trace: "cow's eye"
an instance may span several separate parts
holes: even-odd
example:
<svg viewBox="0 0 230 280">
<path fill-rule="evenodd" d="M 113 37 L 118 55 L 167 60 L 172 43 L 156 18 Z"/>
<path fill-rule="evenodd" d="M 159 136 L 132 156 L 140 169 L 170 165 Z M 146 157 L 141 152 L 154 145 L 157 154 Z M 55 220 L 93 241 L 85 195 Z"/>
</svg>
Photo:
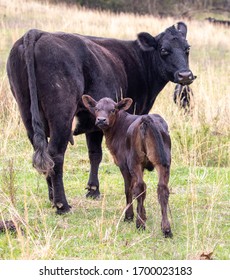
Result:
<svg viewBox="0 0 230 280">
<path fill-rule="evenodd" d="M 117 111 L 114 109 L 113 109 L 109 111 L 111 112 L 109 113 L 113 114 Z"/>
<path fill-rule="evenodd" d="M 95 112 L 99 112 L 99 109 L 97 108 L 95 108 Z"/>
<path fill-rule="evenodd" d="M 167 56 L 169 53 L 170 52 L 165 49 L 163 47 L 161 50 L 161 55 L 163 56 Z"/>
</svg>

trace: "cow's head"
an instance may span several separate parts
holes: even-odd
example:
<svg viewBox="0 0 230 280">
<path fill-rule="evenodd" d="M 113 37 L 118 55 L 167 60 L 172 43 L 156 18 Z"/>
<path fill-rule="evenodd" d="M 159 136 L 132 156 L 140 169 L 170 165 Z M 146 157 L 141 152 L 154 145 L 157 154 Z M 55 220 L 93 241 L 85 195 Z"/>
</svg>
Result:
<svg viewBox="0 0 230 280">
<path fill-rule="evenodd" d="M 102 130 L 106 130 L 114 125 L 115 121 L 116 121 L 117 115 L 120 110 L 128 110 L 132 103 L 133 102 L 131 98 L 125 98 L 121 100 L 121 101 L 117 103 L 112 100 L 113 99 L 107 98 L 103 98 L 98 101 L 98 102 L 94 100 L 91 96 L 87 95 L 83 95 L 82 98 L 83 103 L 88 110 L 94 115 L 96 119 L 95 124 L 97 126 Z"/>
<path fill-rule="evenodd" d="M 153 60 L 153 64 L 157 64 L 161 77 L 166 81 L 170 81 L 184 85 L 187 85 L 192 83 L 196 77 L 193 74 L 189 68 L 189 64 L 188 62 L 190 46 L 186 39 L 187 29 L 186 25 L 182 22 L 178 22 L 178 23 L 167 29 L 162 33 L 155 37 L 152 36 L 148 33 L 141 32 L 138 36 L 138 41 L 140 46 L 144 51 L 149 52 L 154 52 L 154 55 L 151 57 L 157 58 Z"/>
</svg>

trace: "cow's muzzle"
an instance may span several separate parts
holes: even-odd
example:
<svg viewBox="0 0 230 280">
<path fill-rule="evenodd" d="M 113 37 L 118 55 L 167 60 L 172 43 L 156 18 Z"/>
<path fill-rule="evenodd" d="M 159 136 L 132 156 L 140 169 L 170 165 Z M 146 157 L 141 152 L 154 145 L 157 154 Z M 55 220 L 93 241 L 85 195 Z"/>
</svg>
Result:
<svg viewBox="0 0 230 280">
<path fill-rule="evenodd" d="M 186 70 L 188 71 L 178 71 L 175 75 L 175 82 L 180 84 L 183 85 L 188 85 L 192 83 L 196 78 L 190 70 Z"/>
</svg>

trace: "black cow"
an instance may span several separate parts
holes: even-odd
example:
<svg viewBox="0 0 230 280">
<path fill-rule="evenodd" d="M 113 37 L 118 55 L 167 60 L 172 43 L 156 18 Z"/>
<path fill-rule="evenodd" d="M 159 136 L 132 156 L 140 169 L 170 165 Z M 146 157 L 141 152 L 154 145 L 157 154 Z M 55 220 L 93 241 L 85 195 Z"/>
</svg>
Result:
<svg viewBox="0 0 230 280">
<path fill-rule="evenodd" d="M 55 205 L 59 214 L 67 212 L 71 209 L 66 200 L 63 183 L 63 169 L 64 155 L 69 141 L 73 142 L 73 135 L 85 133 L 87 142 L 91 167 L 89 179 L 87 196 L 95 198 L 100 195 L 99 189 L 98 170 L 102 157 L 101 145 L 103 134 L 95 125 L 95 119 L 84 106 L 81 100 L 82 94 L 87 94 L 98 100 L 105 96 L 110 97 L 114 100 L 119 100 L 123 97 L 131 97 L 135 103 L 128 112 L 133 112 L 135 107 L 136 114 L 145 114 L 149 112 L 158 94 L 169 81 L 182 84 L 190 84 L 195 79 L 188 67 L 189 46 L 186 40 L 187 27 L 182 21 L 154 37 L 145 32 L 138 34 L 137 40 L 129 41 L 94 37 L 65 33 L 50 33 L 33 29 L 29 31 L 15 43 L 10 53 L 7 64 L 7 71 L 12 92 L 18 104 L 22 118 L 30 140 L 34 148 L 33 165 L 40 172 L 46 174 L 49 192 L 49 198 Z M 76 115 L 78 122 L 72 131 L 72 123 Z"/>
<path fill-rule="evenodd" d="M 210 17 L 209 17 L 204 20 L 207 20 L 211 23 L 218 25 L 222 25 L 227 27 L 230 26 L 230 21 L 228 20 L 221 20 Z"/>
</svg>

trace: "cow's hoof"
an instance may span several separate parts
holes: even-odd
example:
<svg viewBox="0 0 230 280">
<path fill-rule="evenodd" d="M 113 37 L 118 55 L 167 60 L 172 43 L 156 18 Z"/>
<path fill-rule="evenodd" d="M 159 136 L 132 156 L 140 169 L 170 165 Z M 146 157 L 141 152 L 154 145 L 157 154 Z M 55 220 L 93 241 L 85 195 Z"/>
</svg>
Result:
<svg viewBox="0 0 230 280">
<path fill-rule="evenodd" d="M 71 206 L 67 204 L 68 205 L 64 205 L 61 203 L 56 203 L 56 205 L 55 205 L 57 209 L 56 212 L 56 214 L 60 215 L 70 212 Z"/>
<path fill-rule="evenodd" d="M 163 230 L 164 237 L 167 238 L 172 238 L 173 236 L 173 235 L 170 229 L 166 229 L 168 230 Z"/>
<path fill-rule="evenodd" d="M 89 186 L 85 189 L 89 189 L 88 190 L 86 194 L 86 198 L 98 199 L 100 198 L 100 194 L 99 189 L 97 186 Z"/>
<path fill-rule="evenodd" d="M 124 221 L 125 222 L 130 222 L 128 223 L 133 222 L 134 215 L 133 217 L 133 215 L 131 216 L 125 216 Z"/>
</svg>

